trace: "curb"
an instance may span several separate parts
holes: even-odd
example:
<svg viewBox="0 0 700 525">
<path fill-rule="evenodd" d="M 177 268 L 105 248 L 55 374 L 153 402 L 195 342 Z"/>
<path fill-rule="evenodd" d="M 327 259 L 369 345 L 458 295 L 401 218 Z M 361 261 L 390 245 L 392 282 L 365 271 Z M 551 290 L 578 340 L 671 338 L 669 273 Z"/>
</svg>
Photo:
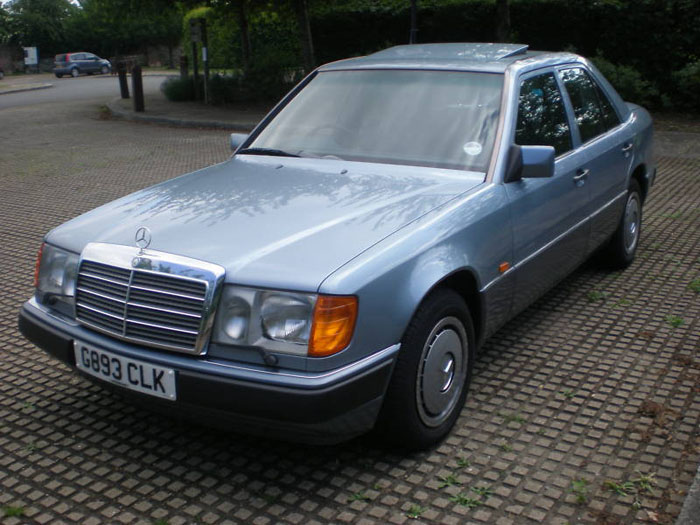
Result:
<svg viewBox="0 0 700 525">
<path fill-rule="evenodd" d="M 53 87 L 53 84 L 44 84 L 32 87 L 14 89 L 4 90 L 0 90 L 0 95 L 12 94 L 15 93 L 31 91 L 46 89 Z"/>
<path fill-rule="evenodd" d="M 257 124 L 257 122 L 246 121 L 234 122 L 199 120 L 181 119 L 172 117 L 156 116 L 141 114 L 118 107 L 118 103 L 122 98 L 115 98 L 106 105 L 113 116 L 127 120 L 171 125 L 180 127 L 209 128 L 250 132 Z"/>
<path fill-rule="evenodd" d="M 698 525 L 700 522 L 700 464 L 697 473 L 691 486 L 685 498 L 683 506 L 679 515 L 674 525 Z"/>
</svg>

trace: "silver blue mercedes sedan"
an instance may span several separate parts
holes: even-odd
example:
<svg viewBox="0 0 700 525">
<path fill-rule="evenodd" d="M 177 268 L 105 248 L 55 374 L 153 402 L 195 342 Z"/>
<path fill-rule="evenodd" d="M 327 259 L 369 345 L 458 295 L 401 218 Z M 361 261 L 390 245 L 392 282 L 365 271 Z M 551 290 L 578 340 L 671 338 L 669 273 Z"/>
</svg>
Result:
<svg viewBox="0 0 700 525">
<path fill-rule="evenodd" d="M 18 326 L 27 338 L 87 378 L 163 412 L 183 414 L 237 431 L 308 442 L 338 442 L 374 429 L 380 437 L 408 448 L 427 448 L 437 443 L 451 430 L 464 405 L 476 356 L 484 340 L 597 251 L 612 268 L 631 264 L 640 238 L 642 207 L 655 177 L 650 116 L 643 108 L 624 101 L 588 60 L 574 54 L 530 51 L 525 44 L 438 44 L 393 47 L 366 57 L 325 64 L 308 76 L 248 135 L 232 134 L 230 160 L 139 191 L 71 220 L 48 233 L 37 258 L 35 295 L 22 307 Z"/>
</svg>

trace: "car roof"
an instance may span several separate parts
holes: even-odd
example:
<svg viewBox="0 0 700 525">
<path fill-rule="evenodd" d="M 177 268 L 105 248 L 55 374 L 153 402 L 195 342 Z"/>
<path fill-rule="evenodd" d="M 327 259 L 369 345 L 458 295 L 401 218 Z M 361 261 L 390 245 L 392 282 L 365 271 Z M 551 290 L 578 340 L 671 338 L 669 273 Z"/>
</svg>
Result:
<svg viewBox="0 0 700 525">
<path fill-rule="evenodd" d="M 322 66 L 320 71 L 356 69 L 433 69 L 475 71 L 495 73 L 502 73 L 512 65 L 517 65 L 519 69 L 535 69 L 557 64 L 581 61 L 581 57 L 572 53 L 556 52 L 530 51 L 527 44 L 488 43 L 447 43 L 443 44 L 419 44 L 395 46 L 367 56 L 338 61 Z"/>
</svg>

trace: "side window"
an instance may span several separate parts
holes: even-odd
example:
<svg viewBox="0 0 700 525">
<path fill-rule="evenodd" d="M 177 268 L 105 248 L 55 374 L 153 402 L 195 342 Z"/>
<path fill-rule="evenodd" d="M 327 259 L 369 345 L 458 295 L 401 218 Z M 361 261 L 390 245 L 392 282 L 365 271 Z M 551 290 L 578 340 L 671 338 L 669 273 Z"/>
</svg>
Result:
<svg viewBox="0 0 700 525">
<path fill-rule="evenodd" d="M 610 102 L 599 87 L 595 83 L 583 68 L 573 68 L 561 71 L 561 77 L 572 103 L 582 142 L 586 142 L 620 123 L 619 119 Z"/>
<path fill-rule="evenodd" d="M 608 130 L 620 124 L 620 119 L 611 102 L 607 95 L 603 91 L 595 80 L 591 78 L 593 84 L 599 99 L 603 115 L 603 119 L 606 130 Z"/>
<path fill-rule="evenodd" d="M 515 141 L 519 145 L 546 145 L 555 147 L 555 154 L 559 155 L 568 151 L 572 148 L 571 135 L 562 96 L 559 90 L 553 73 L 547 73 L 524 80 L 520 87 L 519 104 Z"/>
</svg>

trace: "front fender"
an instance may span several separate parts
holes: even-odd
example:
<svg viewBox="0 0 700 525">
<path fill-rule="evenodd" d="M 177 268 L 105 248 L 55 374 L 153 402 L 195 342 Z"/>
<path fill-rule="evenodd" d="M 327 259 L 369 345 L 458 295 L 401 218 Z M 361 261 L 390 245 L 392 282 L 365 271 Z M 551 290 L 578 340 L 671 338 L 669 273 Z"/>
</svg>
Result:
<svg viewBox="0 0 700 525">
<path fill-rule="evenodd" d="M 477 290 L 485 289 L 488 285 L 499 281 L 499 263 L 512 260 L 512 234 L 510 213 L 503 185 L 485 183 L 418 219 L 375 245 L 330 275 L 321 285 L 319 292 L 331 294 L 354 290 L 359 298 L 359 311 L 356 331 L 351 347 L 344 351 L 350 359 L 361 358 L 368 349 L 381 348 L 399 341 L 420 303 L 431 290 L 456 272 L 467 271 L 474 277 Z M 487 325 L 492 322 L 489 305 L 485 304 L 485 311 L 479 313 Z M 496 286 L 492 291 L 504 288 Z"/>
</svg>

